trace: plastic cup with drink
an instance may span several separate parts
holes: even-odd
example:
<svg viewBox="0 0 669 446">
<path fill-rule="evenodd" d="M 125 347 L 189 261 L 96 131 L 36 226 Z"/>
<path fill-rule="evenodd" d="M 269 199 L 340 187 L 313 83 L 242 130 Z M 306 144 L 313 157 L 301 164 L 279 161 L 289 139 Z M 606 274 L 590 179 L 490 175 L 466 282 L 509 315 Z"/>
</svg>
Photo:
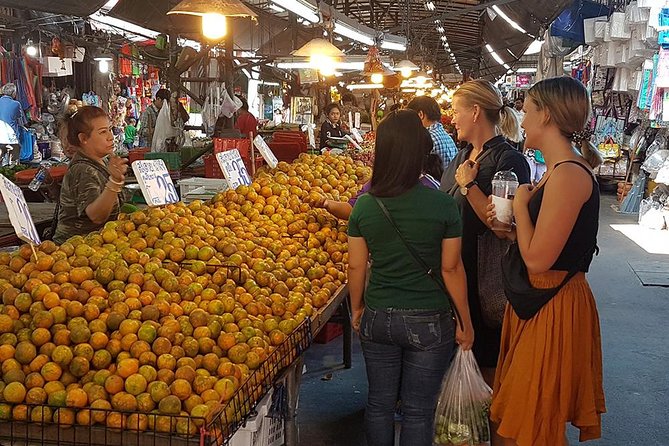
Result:
<svg viewBox="0 0 669 446">
<path fill-rule="evenodd" d="M 496 231 L 505 231 L 509 232 L 512 230 L 513 216 L 513 200 L 517 189 L 519 185 L 518 179 L 515 173 L 509 170 L 497 172 L 494 176 L 492 182 L 492 202 L 495 207 L 496 217 L 492 224 L 492 229 Z"/>
</svg>

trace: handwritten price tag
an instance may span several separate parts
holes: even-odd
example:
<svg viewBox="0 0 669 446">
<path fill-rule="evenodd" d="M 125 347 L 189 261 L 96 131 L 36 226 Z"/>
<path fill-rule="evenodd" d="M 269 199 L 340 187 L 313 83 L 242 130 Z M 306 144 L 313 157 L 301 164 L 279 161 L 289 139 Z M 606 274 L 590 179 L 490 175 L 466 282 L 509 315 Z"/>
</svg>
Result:
<svg viewBox="0 0 669 446">
<path fill-rule="evenodd" d="M 270 148 L 261 136 L 257 135 L 254 139 L 254 145 L 260 152 L 264 159 L 268 164 L 272 168 L 276 168 L 278 164 L 278 160 Z"/>
<path fill-rule="evenodd" d="M 40 244 L 41 241 L 34 224 L 22 191 L 18 186 L 13 183 L 4 176 L 0 174 L 0 191 L 7 208 L 9 217 L 16 234 L 22 240 L 27 243 Z"/>
<path fill-rule="evenodd" d="M 307 124 L 302 127 L 302 131 L 306 131 L 308 136 L 309 145 L 313 148 L 315 149 L 316 145 L 315 144 L 315 140 L 314 129 L 315 125 L 313 124 Z"/>
<path fill-rule="evenodd" d="M 358 129 L 357 128 L 353 128 L 352 130 L 351 128 L 351 133 L 356 140 L 356 141 L 360 143 L 363 142 L 363 138 Z"/>
<path fill-rule="evenodd" d="M 227 181 L 230 189 L 235 189 L 241 185 L 251 185 L 251 179 L 237 149 L 236 149 L 226 151 L 217 153 L 216 158 Z"/>
<path fill-rule="evenodd" d="M 163 160 L 160 159 L 156 160 L 139 160 L 132 163 L 133 172 L 138 180 L 142 193 L 147 203 L 152 206 L 159 206 L 171 203 L 175 203 L 179 201 L 179 197 L 176 190 L 169 173 Z"/>
</svg>

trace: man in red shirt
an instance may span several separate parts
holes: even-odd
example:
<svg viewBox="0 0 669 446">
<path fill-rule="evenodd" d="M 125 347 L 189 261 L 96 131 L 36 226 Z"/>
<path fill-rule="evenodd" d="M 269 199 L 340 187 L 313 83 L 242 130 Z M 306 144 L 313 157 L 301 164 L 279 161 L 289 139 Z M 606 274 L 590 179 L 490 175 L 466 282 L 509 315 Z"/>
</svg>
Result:
<svg viewBox="0 0 669 446">
<path fill-rule="evenodd" d="M 236 95 L 242 102 L 242 107 L 238 110 L 237 114 L 237 118 L 235 124 L 235 128 L 239 130 L 241 134 L 246 138 L 252 132 L 252 138 L 256 135 L 257 131 L 258 122 L 254 115 L 249 112 L 249 108 L 248 103 L 242 96 Z"/>
</svg>

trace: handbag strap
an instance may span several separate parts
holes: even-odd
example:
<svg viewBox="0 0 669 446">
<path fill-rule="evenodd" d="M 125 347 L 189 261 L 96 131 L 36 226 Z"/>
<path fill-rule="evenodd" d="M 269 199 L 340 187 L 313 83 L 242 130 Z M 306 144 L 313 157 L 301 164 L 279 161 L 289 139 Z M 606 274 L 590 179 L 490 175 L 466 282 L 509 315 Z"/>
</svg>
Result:
<svg viewBox="0 0 669 446">
<path fill-rule="evenodd" d="M 392 226 L 407 249 L 416 262 L 425 272 L 438 286 L 444 293 L 447 297 L 455 315 L 457 322 L 461 328 L 464 328 L 461 317 L 455 305 L 442 280 L 436 275 L 434 271 L 424 260 L 416 250 L 406 239 L 395 222 L 387 208 L 379 198 L 372 196 L 382 211 L 386 219 Z"/>
<path fill-rule="evenodd" d="M 507 143 L 505 142 L 497 144 L 493 146 L 486 148 L 487 149 L 479 154 L 473 162 L 480 163 L 494 152 L 494 149 L 501 145 Z M 452 188 L 447 193 L 452 196 L 456 193 L 459 188 L 457 181 L 456 181 Z M 469 154 L 465 157 L 468 158 Z"/>
</svg>

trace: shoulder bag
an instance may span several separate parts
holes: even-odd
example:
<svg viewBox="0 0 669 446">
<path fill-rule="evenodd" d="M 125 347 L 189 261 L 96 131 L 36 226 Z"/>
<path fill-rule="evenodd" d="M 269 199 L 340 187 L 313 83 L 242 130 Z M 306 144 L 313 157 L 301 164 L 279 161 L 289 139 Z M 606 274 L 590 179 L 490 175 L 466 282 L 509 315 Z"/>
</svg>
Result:
<svg viewBox="0 0 669 446">
<path fill-rule="evenodd" d="M 374 196 L 372 196 L 382 211 L 386 219 L 392 226 L 407 249 L 418 265 L 424 270 L 428 277 L 434 281 L 442 292 L 446 295 L 456 320 L 460 327 L 464 328 L 461 317 L 440 275 L 433 270 L 423 259 L 413 246 L 409 244 L 397 225 L 386 207 L 381 200 Z"/>
<path fill-rule="evenodd" d="M 535 316 L 582 268 L 586 267 L 592 256 L 599 253 L 599 249 L 596 242 L 587 249 L 579 261 L 574 264 L 560 284 L 552 288 L 534 288 L 530 282 L 528 272 L 517 243 L 512 243 L 502 260 L 502 275 L 505 294 L 515 313 L 521 320 L 528 320 Z M 593 194 L 597 184 L 591 171 L 588 171 L 593 178 Z M 586 169 L 582 163 L 575 163 Z"/>
</svg>

